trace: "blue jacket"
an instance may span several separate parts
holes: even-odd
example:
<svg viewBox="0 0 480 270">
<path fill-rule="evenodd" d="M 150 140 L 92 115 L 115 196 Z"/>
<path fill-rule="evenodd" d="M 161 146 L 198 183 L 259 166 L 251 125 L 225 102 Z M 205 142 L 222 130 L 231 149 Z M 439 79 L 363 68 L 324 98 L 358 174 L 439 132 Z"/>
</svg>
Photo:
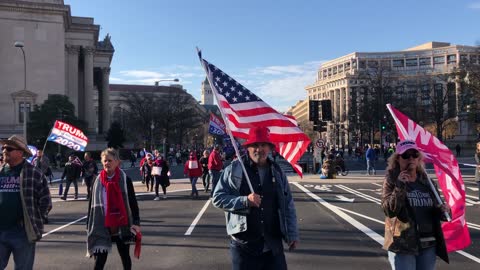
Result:
<svg viewBox="0 0 480 270">
<path fill-rule="evenodd" d="M 366 159 L 369 160 L 375 160 L 376 158 L 376 153 L 374 149 L 372 148 L 368 148 L 366 152 Z"/>
<path fill-rule="evenodd" d="M 247 219 L 249 211 L 247 196 L 240 196 L 240 187 L 244 178 L 240 161 L 235 160 L 223 171 L 213 193 L 212 200 L 214 206 L 225 211 L 227 235 L 233 235 L 247 230 Z M 289 243 L 295 240 L 299 240 L 295 207 L 286 175 L 276 163 L 270 161 L 273 178 L 278 182 L 277 196 L 279 208 L 280 228 L 285 243 Z"/>
</svg>

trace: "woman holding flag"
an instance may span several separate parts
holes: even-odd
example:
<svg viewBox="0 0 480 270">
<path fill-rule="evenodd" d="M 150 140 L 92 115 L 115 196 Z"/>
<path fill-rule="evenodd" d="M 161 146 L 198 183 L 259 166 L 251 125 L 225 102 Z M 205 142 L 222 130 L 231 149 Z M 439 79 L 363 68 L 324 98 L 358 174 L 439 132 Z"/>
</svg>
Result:
<svg viewBox="0 0 480 270">
<path fill-rule="evenodd" d="M 423 153 L 419 151 L 415 142 L 410 140 L 405 140 L 398 143 L 396 151 L 388 160 L 387 173 L 384 181 L 381 205 L 386 216 L 385 225 L 385 238 L 384 249 L 388 250 L 388 257 L 393 270 L 435 270 L 436 255 L 448 263 L 449 259 L 441 226 L 445 211 L 450 212 L 449 207 L 444 204 L 440 206 L 436 203 L 434 194 L 429 185 L 427 175 L 424 169 Z"/>
</svg>

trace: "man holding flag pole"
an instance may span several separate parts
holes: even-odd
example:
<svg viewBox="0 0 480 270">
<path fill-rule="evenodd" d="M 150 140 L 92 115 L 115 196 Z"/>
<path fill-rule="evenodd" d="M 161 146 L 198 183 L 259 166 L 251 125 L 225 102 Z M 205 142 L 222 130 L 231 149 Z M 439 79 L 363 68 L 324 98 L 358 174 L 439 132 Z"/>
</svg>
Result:
<svg viewBox="0 0 480 270">
<path fill-rule="evenodd" d="M 301 174 L 299 167 L 295 163 L 305 151 L 309 143 L 308 137 L 297 127 L 296 121 L 277 112 L 262 100 L 218 68 L 204 60 L 199 52 L 200 60 L 207 74 L 208 80 L 215 96 L 236 154 L 239 158 L 231 163 L 222 173 L 213 193 L 212 199 L 214 206 L 225 211 L 227 232 L 231 236 L 230 248 L 232 259 L 232 269 L 287 269 L 283 248 L 282 239 L 288 244 L 289 250 L 294 250 L 297 246 L 299 239 L 296 216 L 296 211 L 286 175 L 276 162 L 268 158 L 268 154 L 277 146 L 280 154 L 291 163 L 296 171 Z M 241 157 L 233 136 L 247 140 L 243 145 L 247 150 L 247 155 Z"/>
</svg>

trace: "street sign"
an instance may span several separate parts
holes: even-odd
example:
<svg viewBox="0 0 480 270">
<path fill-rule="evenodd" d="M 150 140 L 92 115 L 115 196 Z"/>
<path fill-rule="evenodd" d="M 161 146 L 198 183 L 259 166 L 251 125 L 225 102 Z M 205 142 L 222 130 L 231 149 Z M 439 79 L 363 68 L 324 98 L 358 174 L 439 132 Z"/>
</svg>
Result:
<svg viewBox="0 0 480 270">
<path fill-rule="evenodd" d="M 321 139 L 318 139 L 315 144 L 315 147 L 321 149 L 319 148 L 323 148 L 325 146 L 325 142 Z"/>
</svg>

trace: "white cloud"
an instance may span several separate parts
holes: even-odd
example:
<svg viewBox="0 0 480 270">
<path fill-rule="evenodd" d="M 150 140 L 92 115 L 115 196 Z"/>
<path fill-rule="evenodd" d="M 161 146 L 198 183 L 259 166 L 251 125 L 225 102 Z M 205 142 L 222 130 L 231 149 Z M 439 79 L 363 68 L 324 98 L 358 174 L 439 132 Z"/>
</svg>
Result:
<svg viewBox="0 0 480 270">
<path fill-rule="evenodd" d="M 240 83 L 257 95 L 278 111 L 283 112 L 292 106 L 296 104 L 298 100 L 302 100 L 306 98 L 305 86 L 309 85 L 314 83 L 318 69 L 323 61 L 312 61 L 297 65 L 257 67 L 244 71 L 232 71 L 230 75 Z M 198 67 L 191 67 L 180 65 L 165 67 L 161 67 L 162 72 L 147 70 L 125 70 L 113 75 L 110 79 L 111 83 L 153 85 L 157 80 L 166 79 L 179 78 L 184 88 L 196 98 L 200 98 L 200 90 L 201 84 L 205 76 L 203 69 Z M 166 84 L 174 82 L 160 82 Z"/>
<path fill-rule="evenodd" d="M 480 9 L 480 2 L 477 2 L 469 4 L 468 8 L 473 9 Z"/>
</svg>

